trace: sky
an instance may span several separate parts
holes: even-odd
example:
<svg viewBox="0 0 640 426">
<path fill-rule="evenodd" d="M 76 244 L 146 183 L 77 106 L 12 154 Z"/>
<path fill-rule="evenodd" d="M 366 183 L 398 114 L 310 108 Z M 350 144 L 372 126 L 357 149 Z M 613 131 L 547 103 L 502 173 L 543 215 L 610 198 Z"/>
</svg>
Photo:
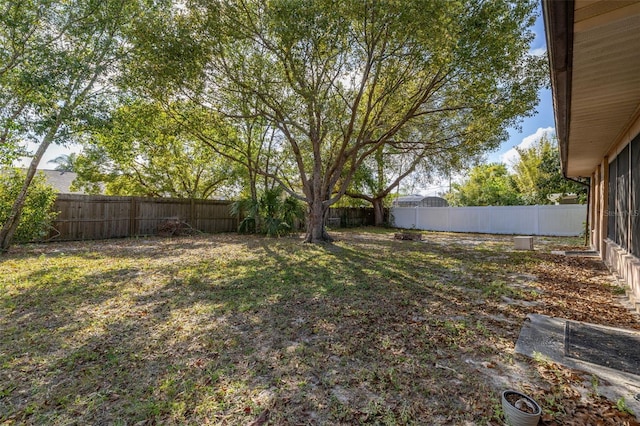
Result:
<svg viewBox="0 0 640 426">
<path fill-rule="evenodd" d="M 518 157 L 515 147 L 528 148 L 546 133 L 550 135 L 555 133 L 555 125 L 551 90 L 542 88 L 539 92 L 539 102 L 534 113 L 529 117 L 524 118 L 520 124 L 520 129 L 512 128 L 508 131 L 509 137 L 497 150 L 486 154 L 486 162 L 501 162 L 510 167 Z M 537 54 L 546 54 L 546 43 L 542 13 L 539 8 L 537 19 L 533 29 L 535 36 L 531 46 L 531 52 Z M 437 182 L 430 186 L 415 191 L 425 196 L 432 195 L 438 195 L 449 190 L 449 179 L 445 181 Z M 454 181 L 459 180 L 454 177 Z"/>
<path fill-rule="evenodd" d="M 515 158 L 517 154 L 513 148 L 519 145 L 523 147 L 527 147 L 537 140 L 545 132 L 555 132 L 555 123 L 553 113 L 553 102 L 550 89 L 541 89 L 538 93 L 539 101 L 536 111 L 531 117 L 525 118 L 521 125 L 522 130 L 512 129 L 509 132 L 509 140 L 503 143 L 495 153 L 491 153 L 488 157 L 489 162 L 510 160 Z M 544 33 L 544 24 L 541 11 L 539 11 L 539 15 L 533 30 L 536 36 L 531 45 L 531 51 L 536 54 L 544 54 L 547 50 L 547 45 Z"/>
<path fill-rule="evenodd" d="M 551 93 L 550 89 L 541 89 L 539 93 L 539 103 L 534 114 L 530 117 L 524 118 L 520 125 L 520 129 L 512 128 L 509 132 L 509 138 L 495 151 L 486 154 L 486 162 L 504 162 L 509 167 L 517 157 L 514 147 L 519 146 L 525 148 L 530 146 L 545 133 L 554 133 L 555 126 Z M 546 50 L 546 41 L 541 10 L 533 28 L 535 38 L 531 46 L 531 52 L 542 55 Z M 48 162 L 58 156 L 81 150 L 78 146 L 66 146 L 54 145 L 49 148 L 39 166 L 42 169 L 51 169 L 56 166 Z M 433 186 L 418 189 L 414 191 L 426 195 L 435 195 L 448 189 L 448 183 L 436 182 Z M 27 166 L 27 162 L 23 161 L 23 165 Z M 29 147 L 35 150 L 34 146 Z"/>
<path fill-rule="evenodd" d="M 516 146 L 527 147 L 537 140 L 546 132 L 555 133 L 555 127 L 552 98 L 550 89 L 541 89 L 539 92 L 539 103 L 534 114 L 531 117 L 525 118 L 521 124 L 521 130 L 513 129 L 509 130 L 509 139 L 501 145 L 497 151 L 488 155 L 488 162 L 503 162 L 508 163 L 517 158 L 517 154 L 514 148 Z M 541 10 L 534 26 L 535 38 L 531 46 L 531 51 L 536 54 L 546 54 L 546 42 L 544 30 L 544 25 Z"/>
</svg>

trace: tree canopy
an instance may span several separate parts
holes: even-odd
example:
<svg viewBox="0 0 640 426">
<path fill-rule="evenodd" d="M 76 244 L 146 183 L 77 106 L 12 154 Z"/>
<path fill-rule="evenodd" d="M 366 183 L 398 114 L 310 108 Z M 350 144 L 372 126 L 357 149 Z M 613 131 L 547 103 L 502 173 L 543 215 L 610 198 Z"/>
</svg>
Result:
<svg viewBox="0 0 640 426">
<path fill-rule="evenodd" d="M 514 164 L 514 180 L 525 204 L 548 204 L 552 202 L 550 195 L 555 194 L 565 195 L 570 194 L 576 194 L 581 202 L 586 202 L 586 186 L 564 178 L 561 171 L 560 158 L 557 143 L 550 135 L 545 134 L 529 148 L 516 148 L 519 155 L 518 159 Z"/>
<path fill-rule="evenodd" d="M 162 1 L 88 0 L 61 3 L 48 0 L 0 1 L 3 22 L 0 79 L 0 137 L 9 141 L 32 136 L 39 145 L 10 219 L 2 227 L 2 248 L 6 246 L 38 163 L 48 145 L 74 138 L 89 141 L 84 164 L 91 178 L 106 174 L 89 164 L 116 162 L 124 171 L 109 175 L 118 191 L 137 192 L 156 184 L 151 194 L 176 194 L 178 185 L 184 193 L 200 196 L 184 172 L 199 174 L 225 170 L 226 162 L 236 163 L 253 200 L 257 202 L 259 177 L 265 193 L 278 187 L 307 205 L 307 242 L 330 240 L 323 225 L 328 209 L 349 191 L 366 199 L 379 200 L 420 167 L 442 163 L 448 169 L 499 145 L 509 128 L 534 111 L 538 88 L 546 83 L 546 58 L 529 54 L 536 4 L 533 0 L 508 1 L 456 0 L 441 1 L 281 0 Z M 157 109 L 157 117 L 126 112 L 129 104 L 113 109 L 113 103 L 134 98 Z M 120 130 L 94 129 L 111 120 Z M 365 181 L 378 182 L 373 188 L 360 185 Z M 216 155 L 207 157 L 203 147 L 207 147 Z M 90 129 L 88 138 L 77 137 Z M 106 121 L 106 111 L 115 111 Z M 111 96 L 117 84 L 118 96 Z"/>
<path fill-rule="evenodd" d="M 92 132 L 89 141 L 85 142 L 84 152 L 76 161 L 75 171 L 79 174 L 74 186 L 90 192 L 102 191 L 102 185 L 106 194 L 206 199 L 216 195 L 221 197 L 220 187 L 233 185 L 236 172 L 232 164 L 222 158 L 201 141 L 188 132 L 157 103 L 135 100 L 122 105 L 113 112 L 102 126 Z M 188 103 L 175 102 L 171 108 L 185 111 L 189 109 Z M 207 117 L 199 117 L 204 124 Z"/>
<path fill-rule="evenodd" d="M 508 170 L 506 165 L 501 163 L 480 164 L 471 170 L 467 179 L 462 183 L 456 183 L 452 184 L 452 192 L 446 195 L 447 199 L 452 206 L 495 206 L 518 205 L 523 204 L 521 196 L 516 186 L 513 176 L 509 174 Z"/>
<path fill-rule="evenodd" d="M 569 194 L 576 194 L 579 202 L 585 202 L 587 189 L 585 185 L 564 178 L 561 171 L 557 144 L 550 136 L 545 134 L 531 146 L 527 148 L 516 147 L 519 156 L 512 166 L 514 171 L 510 173 L 505 163 L 481 164 L 471 169 L 468 178 L 462 182 L 452 185 L 453 191 L 446 196 L 451 205 L 464 206 L 513 205 L 539 205 L 552 204 L 554 200 L 552 194 L 563 196 Z"/>
<path fill-rule="evenodd" d="M 79 0 L 71 2 L 44 0 L 11 1 L 0 0 L 0 137 L 14 157 L 16 147 L 29 140 L 39 145 L 32 157 L 23 185 L 16 198 L 10 213 L 3 222 L 0 232 L 0 251 L 6 251 L 18 226 L 29 188 L 39 163 L 49 146 L 55 143 L 63 143 L 76 132 L 91 126 L 91 122 L 109 100 L 109 92 L 113 87 L 112 80 L 117 74 L 119 64 L 127 47 L 125 34 L 128 26 L 140 12 L 138 3 L 126 0 Z"/>
<path fill-rule="evenodd" d="M 545 59 L 528 54 L 536 3 L 525 1 L 514 2 L 452 1 L 441 2 L 407 1 L 334 1 L 330 0 L 222 1 L 213 3 L 191 2 L 176 12 L 161 17 L 152 38 L 147 34 L 138 40 L 137 73 L 150 83 L 149 92 L 158 97 L 157 88 L 163 86 L 162 96 L 188 97 L 231 121 L 257 117 L 277 133 L 279 155 L 290 160 L 289 166 L 267 171 L 260 164 L 251 166 L 256 173 L 268 176 L 308 205 L 307 242 L 328 239 L 323 223 L 327 209 L 344 195 L 359 169 L 381 149 L 392 148 L 419 156 L 428 155 L 430 143 L 437 147 L 450 140 L 450 150 L 460 152 L 494 149 L 506 135 L 506 129 L 531 112 L 537 100 L 537 90 L 544 82 Z M 211 141 L 211 145 L 233 157 L 239 140 Z M 207 133 L 191 122 L 194 133 L 207 140 Z M 183 67 L 177 75 L 175 64 Z"/>
</svg>

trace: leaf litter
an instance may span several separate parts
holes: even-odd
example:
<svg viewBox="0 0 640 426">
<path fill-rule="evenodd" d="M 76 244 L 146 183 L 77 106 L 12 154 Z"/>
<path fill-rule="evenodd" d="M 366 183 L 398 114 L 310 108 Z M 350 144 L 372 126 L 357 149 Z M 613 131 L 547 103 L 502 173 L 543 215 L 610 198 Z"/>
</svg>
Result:
<svg viewBox="0 0 640 426">
<path fill-rule="evenodd" d="M 301 244 L 301 238 L 270 239 L 231 234 L 31 245 L 17 247 L 0 261 L 0 331 L 0 424 L 257 424 L 503 424 L 499 395 L 504 388 L 516 388 L 532 396 L 543 408 L 542 425 L 635 425 L 639 423 L 617 401 L 610 401 L 591 391 L 593 378 L 554 364 L 527 359 L 513 352 L 518 333 L 526 314 L 536 313 L 611 326 L 640 329 L 640 321 L 620 303 L 620 288 L 598 259 L 556 256 L 550 251 L 577 246 L 577 239 L 538 238 L 535 252 L 513 251 L 510 236 L 426 233 L 422 242 L 393 240 L 393 230 L 359 229 L 335 233 L 339 240 L 330 246 Z"/>
</svg>

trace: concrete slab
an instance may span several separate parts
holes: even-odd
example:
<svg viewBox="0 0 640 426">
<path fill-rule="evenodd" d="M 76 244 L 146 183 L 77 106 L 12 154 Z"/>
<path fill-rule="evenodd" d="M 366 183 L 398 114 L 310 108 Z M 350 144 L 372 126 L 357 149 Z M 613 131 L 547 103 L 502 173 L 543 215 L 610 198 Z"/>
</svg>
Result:
<svg viewBox="0 0 640 426">
<path fill-rule="evenodd" d="M 580 370 L 599 377 L 598 393 L 615 402 L 623 397 L 628 407 L 635 413 L 640 421 L 640 376 L 571 358 L 565 356 L 565 334 L 566 320 L 537 314 L 529 314 L 523 325 L 516 345 L 515 352 L 532 358 L 539 357 L 573 369 Z M 617 331 L 629 332 L 630 331 L 611 327 L 597 326 L 604 328 Z"/>
<path fill-rule="evenodd" d="M 557 255 L 561 255 L 569 257 L 600 257 L 600 253 L 596 251 L 590 250 L 567 251 L 551 250 L 551 254 Z"/>
</svg>

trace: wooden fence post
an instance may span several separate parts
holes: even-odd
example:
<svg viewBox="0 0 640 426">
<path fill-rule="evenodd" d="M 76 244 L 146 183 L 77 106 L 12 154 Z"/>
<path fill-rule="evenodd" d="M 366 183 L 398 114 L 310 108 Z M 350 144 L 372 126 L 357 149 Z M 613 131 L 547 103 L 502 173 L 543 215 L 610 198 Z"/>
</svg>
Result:
<svg viewBox="0 0 640 426">
<path fill-rule="evenodd" d="M 190 202 L 190 210 L 189 214 L 190 216 L 187 222 L 190 226 L 194 228 L 194 229 L 197 228 L 197 223 L 195 204 L 195 199 L 191 197 Z"/>
<path fill-rule="evenodd" d="M 137 204 L 136 197 L 131 197 L 130 208 L 130 213 L 129 218 L 130 222 L 129 231 L 130 237 L 132 237 L 136 235 L 137 225 L 137 216 L 136 212 L 137 208 Z"/>
</svg>

